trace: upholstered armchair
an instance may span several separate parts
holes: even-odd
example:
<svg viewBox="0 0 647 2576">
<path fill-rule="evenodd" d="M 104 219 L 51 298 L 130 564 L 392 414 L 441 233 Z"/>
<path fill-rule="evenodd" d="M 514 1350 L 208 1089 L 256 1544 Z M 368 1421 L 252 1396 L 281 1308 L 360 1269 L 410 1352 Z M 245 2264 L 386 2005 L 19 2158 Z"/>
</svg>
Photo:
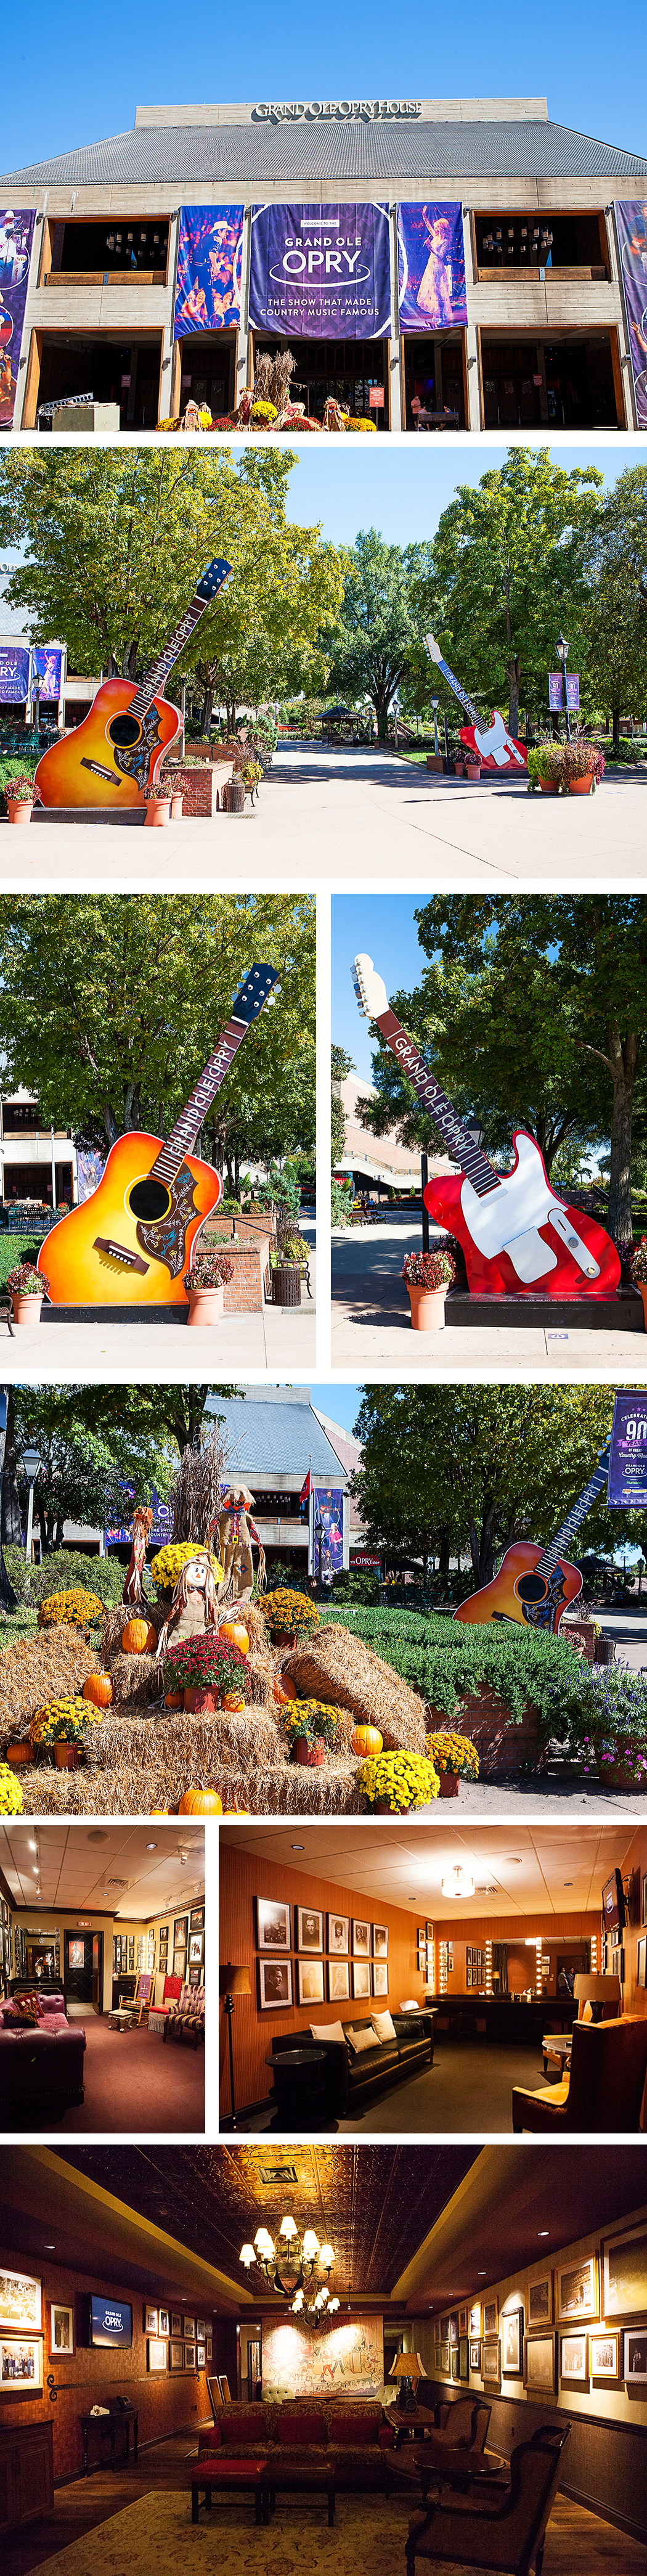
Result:
<svg viewBox="0 0 647 2576">
<path fill-rule="evenodd" d="M 195 2049 L 205 2036 L 205 1988 L 183 1984 L 177 2002 L 170 2010 L 165 2021 L 163 2036 L 165 2043 L 168 2038 L 187 2039 Z"/>
<path fill-rule="evenodd" d="M 497 2576 L 528 2576 L 533 2564 L 536 2576 L 541 2576 L 547 2527 L 570 2433 L 570 2426 L 550 2425 L 540 2428 L 531 2441 L 515 2446 L 510 2461 L 510 2483 L 500 2498 L 471 2496 L 429 2506 L 424 2516 L 416 2515 L 410 2523 L 406 2549 L 407 2576 L 415 2576 L 416 2563 L 425 2560 L 468 2568 L 497 2570 Z"/>
<path fill-rule="evenodd" d="M 576 2021 L 573 2028 L 570 2069 L 563 2081 L 535 2091 L 514 2086 L 512 2096 L 513 2130 L 554 2133 L 567 2130 L 588 2133 L 637 2131 L 640 2126 L 647 2073 L 647 2017 L 628 2017 L 599 2023 Z"/>
</svg>

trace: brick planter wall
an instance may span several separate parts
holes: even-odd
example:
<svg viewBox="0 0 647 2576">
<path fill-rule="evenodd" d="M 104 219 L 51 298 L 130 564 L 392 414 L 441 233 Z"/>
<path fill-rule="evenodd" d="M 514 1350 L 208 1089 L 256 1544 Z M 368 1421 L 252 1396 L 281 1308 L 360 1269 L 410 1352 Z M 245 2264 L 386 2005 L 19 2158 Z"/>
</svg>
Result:
<svg viewBox="0 0 647 2576">
<path fill-rule="evenodd" d="M 441 1711 L 431 1710 L 428 1723 L 430 1731 L 436 1732 L 448 1727 L 472 1739 L 479 1757 L 479 1773 L 482 1778 L 511 1777 L 520 1770 L 523 1763 L 535 1757 L 540 1739 L 539 1712 L 533 1705 L 529 1706 L 518 1723 L 514 1721 L 505 1705 L 498 1700 L 492 1690 L 484 1690 L 481 1695 L 468 1698 L 460 1715 L 449 1719 Z"/>
<path fill-rule="evenodd" d="M 222 802 L 222 792 L 226 783 L 233 776 L 233 762 L 214 762 L 190 769 L 190 784 L 183 789 L 183 817 L 208 818 L 220 810 Z"/>
<path fill-rule="evenodd" d="M 233 1244 L 228 1248 L 228 1256 L 234 1260 L 234 1275 L 224 1290 L 224 1315 L 262 1311 L 265 1300 L 265 1280 L 269 1273 L 270 1236 L 266 1234 L 247 1247 Z"/>
</svg>

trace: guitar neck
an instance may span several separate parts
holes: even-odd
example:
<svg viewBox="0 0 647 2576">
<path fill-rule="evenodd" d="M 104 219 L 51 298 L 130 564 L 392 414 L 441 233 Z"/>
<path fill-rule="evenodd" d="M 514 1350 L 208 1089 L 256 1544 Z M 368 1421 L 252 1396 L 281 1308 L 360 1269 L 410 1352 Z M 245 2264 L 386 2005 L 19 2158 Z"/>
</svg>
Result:
<svg viewBox="0 0 647 2576">
<path fill-rule="evenodd" d="M 558 1531 L 555 1538 L 535 1569 L 537 1573 L 546 1574 L 550 1573 L 558 1559 L 565 1553 L 579 1526 L 605 1485 L 608 1473 L 609 1453 L 607 1448 L 601 1456 L 591 1478 Z"/>
<path fill-rule="evenodd" d="M 441 658 L 437 664 L 458 700 L 474 725 L 482 724 L 482 718 L 478 710 L 458 681 L 445 660 Z"/>
<path fill-rule="evenodd" d="M 247 1033 L 248 1024 L 232 1016 L 222 1032 L 215 1050 L 152 1169 L 154 1176 L 168 1184 L 175 1179 L 186 1154 L 191 1151 L 204 1119 L 229 1071 L 232 1063 Z"/>
<path fill-rule="evenodd" d="M 476 1144 L 469 1130 L 454 1108 L 395 1014 L 389 1009 L 377 1017 L 377 1025 L 415 1092 L 439 1129 L 453 1159 L 458 1161 L 478 1196 L 482 1197 L 501 1186 L 500 1178 L 487 1157 Z"/>
<path fill-rule="evenodd" d="M 140 685 L 129 707 L 129 714 L 141 717 L 158 694 L 163 694 L 168 676 L 210 602 L 196 593 L 169 641 L 164 651 Z"/>
</svg>

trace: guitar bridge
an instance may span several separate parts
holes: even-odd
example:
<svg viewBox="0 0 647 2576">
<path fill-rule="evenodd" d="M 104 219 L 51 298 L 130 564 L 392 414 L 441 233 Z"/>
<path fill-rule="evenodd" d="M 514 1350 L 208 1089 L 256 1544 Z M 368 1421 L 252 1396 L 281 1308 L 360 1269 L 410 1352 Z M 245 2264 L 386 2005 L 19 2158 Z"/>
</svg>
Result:
<svg viewBox="0 0 647 2576">
<path fill-rule="evenodd" d="M 107 1238 L 95 1238 L 94 1248 L 120 1263 L 124 1267 L 141 1275 L 147 1275 L 149 1264 L 127 1247 L 114 1240 Z"/>
<path fill-rule="evenodd" d="M 91 773 L 101 778 L 117 788 L 121 786 L 121 777 L 117 775 L 106 767 L 86 756 L 81 756 L 80 765 L 88 768 Z"/>
</svg>

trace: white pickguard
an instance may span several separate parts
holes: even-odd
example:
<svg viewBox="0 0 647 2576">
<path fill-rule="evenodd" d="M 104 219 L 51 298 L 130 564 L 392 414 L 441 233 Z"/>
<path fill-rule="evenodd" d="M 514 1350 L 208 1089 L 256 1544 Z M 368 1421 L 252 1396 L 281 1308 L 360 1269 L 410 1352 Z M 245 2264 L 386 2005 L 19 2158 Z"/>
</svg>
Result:
<svg viewBox="0 0 647 2576">
<path fill-rule="evenodd" d="M 516 744 L 510 736 L 501 713 L 495 710 L 489 727 L 474 726 L 475 744 L 483 758 L 493 758 L 497 767 L 501 768 L 514 762 L 520 766 L 524 766 L 523 758 Z"/>
<path fill-rule="evenodd" d="M 547 1178 L 540 1150 L 533 1139 L 522 1132 L 516 1135 L 517 1168 L 486 1196 L 480 1198 L 467 1178 L 462 1179 L 461 1210 L 474 1244 L 485 1258 L 494 1259 L 505 1250 L 519 1278 L 529 1285 L 551 1273 L 557 1267 L 557 1256 L 537 1231 L 548 1220 L 566 1245 L 578 1269 L 590 1280 L 599 1276 L 599 1268 L 588 1247 L 576 1233 L 569 1212 L 553 1193 Z"/>
</svg>

